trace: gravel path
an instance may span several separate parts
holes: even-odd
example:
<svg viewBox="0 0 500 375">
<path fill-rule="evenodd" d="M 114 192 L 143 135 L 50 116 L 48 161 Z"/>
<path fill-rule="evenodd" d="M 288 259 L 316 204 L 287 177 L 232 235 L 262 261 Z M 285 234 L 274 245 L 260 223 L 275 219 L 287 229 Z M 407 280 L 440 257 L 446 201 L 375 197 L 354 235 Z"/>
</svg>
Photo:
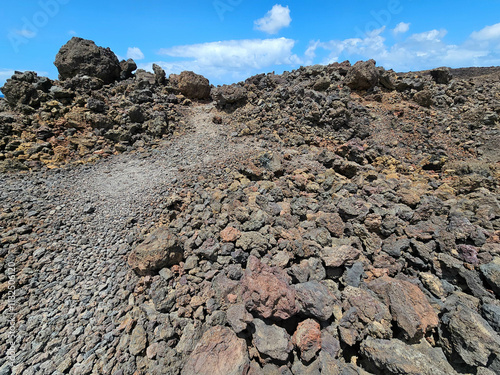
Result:
<svg viewBox="0 0 500 375">
<path fill-rule="evenodd" d="M 162 199 L 192 171 L 207 168 L 212 161 L 223 165 L 226 159 L 237 158 L 248 146 L 243 143 L 237 144 L 228 140 L 227 130 L 211 121 L 215 107 L 210 104 L 196 106 L 186 109 L 186 133 L 147 152 L 114 156 L 95 164 L 28 174 L 0 175 L 0 208 L 1 257 L 5 256 L 0 283 L 4 292 L 8 286 L 6 266 L 14 261 L 16 274 L 15 325 L 15 346 L 10 345 L 7 337 L 10 326 L 7 300 L 1 300 L 0 309 L 3 313 L 0 324 L 0 352 L 16 348 L 16 365 L 11 373 L 17 374 L 90 373 L 97 360 L 111 365 L 110 359 L 115 356 L 120 339 L 117 329 L 120 319 L 135 305 L 131 294 L 139 279 L 130 272 L 126 264 L 126 256 L 141 233 L 155 225 L 163 210 Z M 10 374 L 9 365 L 5 357 L 0 359 L 0 374 Z"/>
</svg>

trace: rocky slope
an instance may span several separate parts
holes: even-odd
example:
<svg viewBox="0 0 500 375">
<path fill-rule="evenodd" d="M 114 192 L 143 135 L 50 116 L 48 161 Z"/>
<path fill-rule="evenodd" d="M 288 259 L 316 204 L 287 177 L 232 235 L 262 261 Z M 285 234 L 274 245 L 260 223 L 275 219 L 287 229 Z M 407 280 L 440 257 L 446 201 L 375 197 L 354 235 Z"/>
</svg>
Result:
<svg viewBox="0 0 500 375">
<path fill-rule="evenodd" d="M 7 98 L 0 100 L 0 239 L 1 352 L 15 349 L 15 357 L 0 358 L 1 374 L 500 374 L 500 206 L 498 202 L 500 125 L 499 68 L 446 69 L 400 74 L 377 67 L 373 61 L 304 67 L 281 75 L 263 74 L 231 86 L 214 87 L 203 77 L 190 72 L 168 76 L 156 65 L 153 74 L 138 70 L 132 60 L 119 62 L 111 51 L 75 37 L 55 57 L 61 80 L 55 82 L 31 72 L 16 73 L 1 90 Z"/>
</svg>

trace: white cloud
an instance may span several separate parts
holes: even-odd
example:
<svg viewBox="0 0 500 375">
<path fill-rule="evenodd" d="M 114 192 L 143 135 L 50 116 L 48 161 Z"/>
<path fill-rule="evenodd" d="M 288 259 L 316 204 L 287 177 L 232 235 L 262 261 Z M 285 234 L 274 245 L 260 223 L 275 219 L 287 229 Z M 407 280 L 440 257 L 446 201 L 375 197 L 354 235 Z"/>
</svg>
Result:
<svg viewBox="0 0 500 375">
<path fill-rule="evenodd" d="M 70 35 L 77 35 L 77 32 L 74 30 L 69 30 L 68 33 Z"/>
<path fill-rule="evenodd" d="M 289 26 L 292 20 L 290 16 L 290 11 L 288 7 L 284 7 L 276 3 L 272 8 L 263 18 L 254 21 L 255 27 L 256 29 L 264 32 L 270 34 L 275 34 L 279 32 L 282 28 Z"/>
<path fill-rule="evenodd" d="M 279 38 L 275 39 L 255 39 L 223 41 L 173 47 L 159 50 L 159 54 L 174 57 L 192 58 L 199 66 L 206 67 L 215 67 L 232 70 L 244 68 L 255 68 L 259 69 L 272 65 L 289 64 L 298 63 L 298 57 L 292 54 L 292 49 L 296 43 L 293 39 Z"/>
<path fill-rule="evenodd" d="M 418 42 L 440 42 L 443 37 L 447 34 L 447 31 L 443 29 L 439 30 L 434 29 L 429 31 L 415 34 L 411 35 L 409 39 L 414 40 Z"/>
<path fill-rule="evenodd" d="M 484 28 L 479 31 L 476 31 L 471 34 L 471 39 L 483 41 L 493 40 L 500 39 L 500 23 L 498 23 L 493 25 L 484 27 Z"/>
<path fill-rule="evenodd" d="M 23 37 L 28 38 L 33 38 L 36 36 L 36 32 L 33 31 L 28 29 L 22 29 L 18 30 L 15 30 L 15 33 Z"/>
<path fill-rule="evenodd" d="M 400 23 L 396 25 L 396 27 L 392 30 L 394 34 L 394 35 L 401 34 L 408 32 L 410 27 L 410 23 L 400 22 Z"/>
<path fill-rule="evenodd" d="M 127 59 L 130 58 L 136 60 L 141 60 L 145 57 L 142 51 L 137 47 L 129 47 L 127 51 Z"/>
<path fill-rule="evenodd" d="M 254 74 L 271 71 L 278 66 L 298 66 L 304 62 L 292 52 L 296 42 L 292 39 L 282 38 L 274 38 L 270 39 L 257 39 L 231 40 L 189 45 L 176 46 L 159 50 L 158 54 L 176 59 L 173 61 L 154 61 L 166 71 L 167 75 L 171 73 L 179 73 L 184 70 L 191 70 L 208 78 L 211 82 L 224 83 L 230 83 L 243 80 Z M 139 68 L 151 70 L 152 62 L 139 64 Z"/>
<path fill-rule="evenodd" d="M 309 45 L 304 54 L 305 55 L 305 59 L 304 64 L 309 65 L 313 64 L 313 62 L 316 56 L 316 51 L 318 47 L 319 47 L 321 42 L 318 40 L 314 41 L 309 41 Z"/>
<path fill-rule="evenodd" d="M 387 44 L 383 28 L 377 30 L 364 38 L 354 38 L 342 40 L 333 40 L 325 42 L 311 42 L 306 54 L 313 55 L 319 47 L 329 53 L 328 59 L 323 60 L 323 64 L 349 59 L 353 62 L 360 59 L 375 59 L 379 65 L 401 71 L 428 69 L 439 66 L 463 67 L 470 66 L 483 66 L 500 65 L 500 50 L 497 45 L 500 38 L 500 23 L 472 33 L 469 38 L 459 45 L 448 44 L 443 40 L 447 34 L 447 30 L 431 30 L 410 35 L 404 40 L 392 45 Z"/>
</svg>

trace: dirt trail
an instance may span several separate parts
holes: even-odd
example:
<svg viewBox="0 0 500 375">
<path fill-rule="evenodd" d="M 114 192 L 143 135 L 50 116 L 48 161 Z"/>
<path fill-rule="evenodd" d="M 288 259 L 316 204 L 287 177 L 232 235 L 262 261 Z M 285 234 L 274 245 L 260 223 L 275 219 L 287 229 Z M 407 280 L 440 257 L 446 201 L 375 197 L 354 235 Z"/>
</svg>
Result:
<svg viewBox="0 0 500 375">
<path fill-rule="evenodd" d="M 185 109 L 185 115 L 186 129 L 185 133 L 171 140 L 164 142 L 157 148 L 148 153 L 147 157 L 143 157 L 139 154 L 122 154 L 104 162 L 98 163 L 87 171 L 84 171 L 80 181 L 82 190 L 89 200 L 99 205 L 104 214 L 113 216 L 122 215 L 127 211 L 132 212 L 139 209 L 153 195 L 165 189 L 167 185 L 178 180 L 191 169 L 196 170 L 203 168 L 216 161 L 221 163 L 249 150 L 254 150 L 239 137 L 235 143 L 228 135 L 229 131 L 221 124 L 216 124 L 212 121 L 213 115 L 216 110 L 212 103 L 189 107 Z"/>
<path fill-rule="evenodd" d="M 118 339 L 111 331 L 118 326 L 121 315 L 134 303 L 131 293 L 139 279 L 131 273 L 126 263 L 126 257 L 141 231 L 156 225 L 162 213 L 162 205 L 170 190 L 183 183 L 188 176 L 217 168 L 221 169 L 231 160 L 241 160 L 245 152 L 254 152 L 255 148 L 240 138 L 231 139 L 225 126 L 212 121 L 215 109 L 211 103 L 185 108 L 185 132 L 161 144 L 155 149 L 117 155 L 96 163 L 30 174 L 0 175 L 0 209 L 11 215 L 3 217 L 12 224 L 14 216 L 20 218 L 19 226 L 27 223 L 33 226 L 32 234 L 22 247 L 11 246 L 4 254 L 6 262 L 14 262 L 19 270 L 27 269 L 31 276 L 16 288 L 16 327 L 22 327 L 16 338 L 17 362 L 15 373 L 38 374 L 51 374 L 57 369 L 64 373 L 73 365 L 71 373 L 90 373 L 96 355 L 87 354 L 99 347 L 99 352 L 114 351 Z M 91 357 L 74 364 L 77 351 Z M 0 373 L 7 371 L 8 363 L 0 360 Z M 32 342 L 40 343 L 34 349 Z"/>
</svg>

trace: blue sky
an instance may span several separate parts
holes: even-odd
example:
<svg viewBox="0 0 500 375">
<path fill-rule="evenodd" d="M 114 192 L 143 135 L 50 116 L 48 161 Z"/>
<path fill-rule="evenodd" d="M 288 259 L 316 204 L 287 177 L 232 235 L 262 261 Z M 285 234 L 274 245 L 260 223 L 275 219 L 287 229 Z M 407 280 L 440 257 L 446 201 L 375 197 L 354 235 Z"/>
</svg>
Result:
<svg viewBox="0 0 500 375">
<path fill-rule="evenodd" d="M 0 87 L 15 70 L 34 70 L 51 78 L 57 78 L 57 70 L 52 63 L 59 48 L 73 36 L 94 40 L 98 46 L 110 47 L 120 58 L 133 57 L 140 68 L 149 69 L 153 62 L 162 66 L 168 74 L 190 69 L 204 75 L 214 84 L 238 82 L 256 73 L 297 69 L 300 65 L 321 64 L 347 60 L 352 62 L 374 58 L 379 65 L 399 71 L 419 70 L 440 66 L 462 67 L 500 65 L 500 0 L 463 1 L 391 0 L 311 1 L 190 0 L 178 1 L 155 0 L 87 1 L 69 0 L 3 0 L 0 9 Z"/>
</svg>

